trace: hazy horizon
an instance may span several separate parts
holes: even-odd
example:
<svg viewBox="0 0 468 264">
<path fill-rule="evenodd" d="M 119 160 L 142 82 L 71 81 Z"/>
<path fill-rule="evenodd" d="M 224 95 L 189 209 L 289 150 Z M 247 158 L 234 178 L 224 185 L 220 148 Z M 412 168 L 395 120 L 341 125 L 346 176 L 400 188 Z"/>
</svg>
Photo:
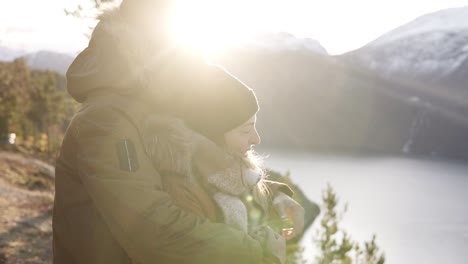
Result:
<svg viewBox="0 0 468 264">
<path fill-rule="evenodd" d="M 230 34 L 233 29 L 246 35 L 254 33 L 269 32 L 287 32 L 299 38 L 311 38 L 318 41 L 331 55 L 338 55 L 361 47 L 388 32 L 423 15 L 444 9 L 468 6 L 468 0 L 438 1 L 393 1 L 392 3 L 363 0 L 351 3 L 338 1 L 329 1 L 322 3 L 302 0 L 282 1 L 271 3 L 263 0 L 251 1 L 242 0 L 230 5 L 223 2 L 214 6 L 214 1 L 199 1 L 196 7 L 202 8 L 204 4 L 211 9 L 220 7 L 221 11 L 210 19 L 211 11 L 205 11 L 208 17 L 205 21 L 195 21 L 190 30 L 203 30 L 195 34 L 210 37 L 223 33 Z M 64 9 L 75 7 L 79 0 L 50 0 L 44 1 L 18 0 L 13 2 L 0 2 L 0 46 L 24 50 L 30 52 L 41 50 L 48 50 L 66 53 L 75 54 L 87 46 L 86 27 L 83 22 L 75 18 L 65 16 Z M 197 20 L 202 15 L 193 12 L 191 7 L 187 14 L 192 15 L 185 20 Z M 213 20 L 218 18 L 225 20 L 214 28 L 206 28 L 214 25 Z M 242 15 L 242 23 L 238 18 Z"/>
</svg>

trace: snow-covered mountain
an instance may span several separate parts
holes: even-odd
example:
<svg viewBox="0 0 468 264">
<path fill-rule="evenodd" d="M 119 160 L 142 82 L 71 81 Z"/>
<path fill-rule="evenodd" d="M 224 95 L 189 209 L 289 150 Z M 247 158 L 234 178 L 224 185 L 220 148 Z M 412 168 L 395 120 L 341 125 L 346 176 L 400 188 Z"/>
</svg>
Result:
<svg viewBox="0 0 468 264">
<path fill-rule="evenodd" d="M 463 7 L 444 10 L 422 16 L 384 35 L 360 49 L 349 53 L 343 56 L 345 60 L 359 63 L 374 70 L 381 75 L 390 78 L 407 78 L 436 86 L 446 86 L 465 87 L 468 80 L 468 7 Z"/>
<path fill-rule="evenodd" d="M 265 49 L 276 51 L 309 51 L 321 54 L 328 55 L 326 49 L 316 40 L 309 38 L 298 38 L 291 34 L 284 32 L 279 33 L 266 33 L 258 35 L 248 42 L 248 45 L 250 45 Z"/>
<path fill-rule="evenodd" d="M 468 26 L 468 5 L 467 7 L 447 9 L 424 15 L 416 19 L 411 22 L 401 26 L 396 29 L 385 34 L 369 44 L 369 46 L 373 46 L 380 45 L 408 37 L 432 32 L 447 31 L 457 32 L 466 30 Z"/>
</svg>

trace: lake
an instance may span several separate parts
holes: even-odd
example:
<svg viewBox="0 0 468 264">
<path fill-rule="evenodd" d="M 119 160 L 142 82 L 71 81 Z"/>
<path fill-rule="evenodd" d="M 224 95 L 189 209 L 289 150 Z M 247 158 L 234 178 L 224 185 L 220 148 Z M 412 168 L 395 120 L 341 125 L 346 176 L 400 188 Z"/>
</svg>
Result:
<svg viewBox="0 0 468 264">
<path fill-rule="evenodd" d="M 341 209 L 346 201 L 348 208 L 341 225 L 351 234 L 352 238 L 361 242 L 370 240 L 374 232 L 377 236 L 376 242 L 385 253 L 387 263 L 393 264 L 416 263 L 434 264 L 447 263 L 468 263 L 468 163 L 400 157 L 355 157 L 272 151 L 260 151 L 260 153 L 269 153 L 270 157 L 266 161 L 266 166 L 280 172 L 290 171 L 292 180 L 301 187 L 309 199 L 321 204 L 321 195 L 328 182 L 332 185 L 340 199 Z M 312 241 L 314 230 L 319 224 L 316 220 L 314 225 L 308 230 L 301 242 L 305 249 L 304 255 L 311 264 L 316 251 Z"/>
</svg>

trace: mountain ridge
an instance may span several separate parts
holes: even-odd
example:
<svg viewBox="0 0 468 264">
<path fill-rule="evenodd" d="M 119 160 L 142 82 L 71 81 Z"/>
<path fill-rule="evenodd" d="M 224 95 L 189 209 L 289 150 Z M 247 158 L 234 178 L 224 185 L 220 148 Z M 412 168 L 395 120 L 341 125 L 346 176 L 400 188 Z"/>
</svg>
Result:
<svg viewBox="0 0 468 264">
<path fill-rule="evenodd" d="M 457 93 L 468 99 L 468 92 L 465 88 L 468 74 L 468 7 L 443 10 L 422 16 L 385 34 L 379 38 L 359 49 L 347 53 L 341 56 L 342 60 L 350 64 L 358 64 L 368 68 L 387 79 L 403 79 L 410 80 L 422 86 L 437 86 L 442 89 Z"/>
</svg>

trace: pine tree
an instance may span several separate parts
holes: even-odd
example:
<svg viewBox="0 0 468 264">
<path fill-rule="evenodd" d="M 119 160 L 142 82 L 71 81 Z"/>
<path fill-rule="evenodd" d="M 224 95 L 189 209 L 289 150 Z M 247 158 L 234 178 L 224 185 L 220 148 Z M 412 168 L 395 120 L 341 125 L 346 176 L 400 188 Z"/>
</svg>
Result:
<svg viewBox="0 0 468 264">
<path fill-rule="evenodd" d="M 337 211 L 338 201 L 338 197 L 330 184 L 328 184 L 322 195 L 323 205 L 323 213 L 319 228 L 316 233 L 315 243 L 318 247 L 319 254 L 316 258 L 317 264 L 385 264 L 385 259 L 384 254 L 380 250 L 375 241 L 376 237 L 374 233 L 372 240 L 368 242 L 364 242 L 363 250 L 357 241 L 352 240 L 350 234 L 341 227 L 340 223 L 347 210 L 347 205 L 345 205 L 343 211 Z"/>
<path fill-rule="evenodd" d="M 58 89 L 57 84 L 57 75 L 49 71 L 33 71 L 30 89 L 31 107 L 28 116 L 35 126 L 35 130 L 36 132 L 34 136 L 35 140 L 42 134 L 46 134 L 46 151 L 49 157 L 50 154 L 58 149 L 58 144 L 51 138 L 50 134 L 51 128 L 56 127 L 56 129 L 60 129 L 63 121 L 67 118 L 67 105 L 67 97 L 66 92 L 62 89 Z"/>
<path fill-rule="evenodd" d="M 61 140 L 67 125 L 79 105 L 67 94 L 65 87 L 65 77 L 53 72 L 32 70 L 27 65 L 24 59 L 18 59 L 12 62 L 0 62 L 0 144 L 3 149 L 14 149 L 25 152 L 35 152 L 36 143 L 41 138 L 45 143 L 41 151 L 48 154 L 56 152 L 60 148 Z M 7 140 L 9 133 L 15 133 L 17 137 L 17 144 L 13 146 L 8 144 Z M 51 131 L 55 134 L 53 136 L 49 135 Z"/>
<path fill-rule="evenodd" d="M 28 90 L 30 71 L 28 67 L 23 59 L 18 59 L 10 63 L 6 62 L 0 63 L 0 143 L 5 143 L 5 139 L 9 133 L 14 133 L 18 136 L 23 136 L 23 132 L 26 120 L 25 116 L 30 106 L 30 100 Z"/>
</svg>

